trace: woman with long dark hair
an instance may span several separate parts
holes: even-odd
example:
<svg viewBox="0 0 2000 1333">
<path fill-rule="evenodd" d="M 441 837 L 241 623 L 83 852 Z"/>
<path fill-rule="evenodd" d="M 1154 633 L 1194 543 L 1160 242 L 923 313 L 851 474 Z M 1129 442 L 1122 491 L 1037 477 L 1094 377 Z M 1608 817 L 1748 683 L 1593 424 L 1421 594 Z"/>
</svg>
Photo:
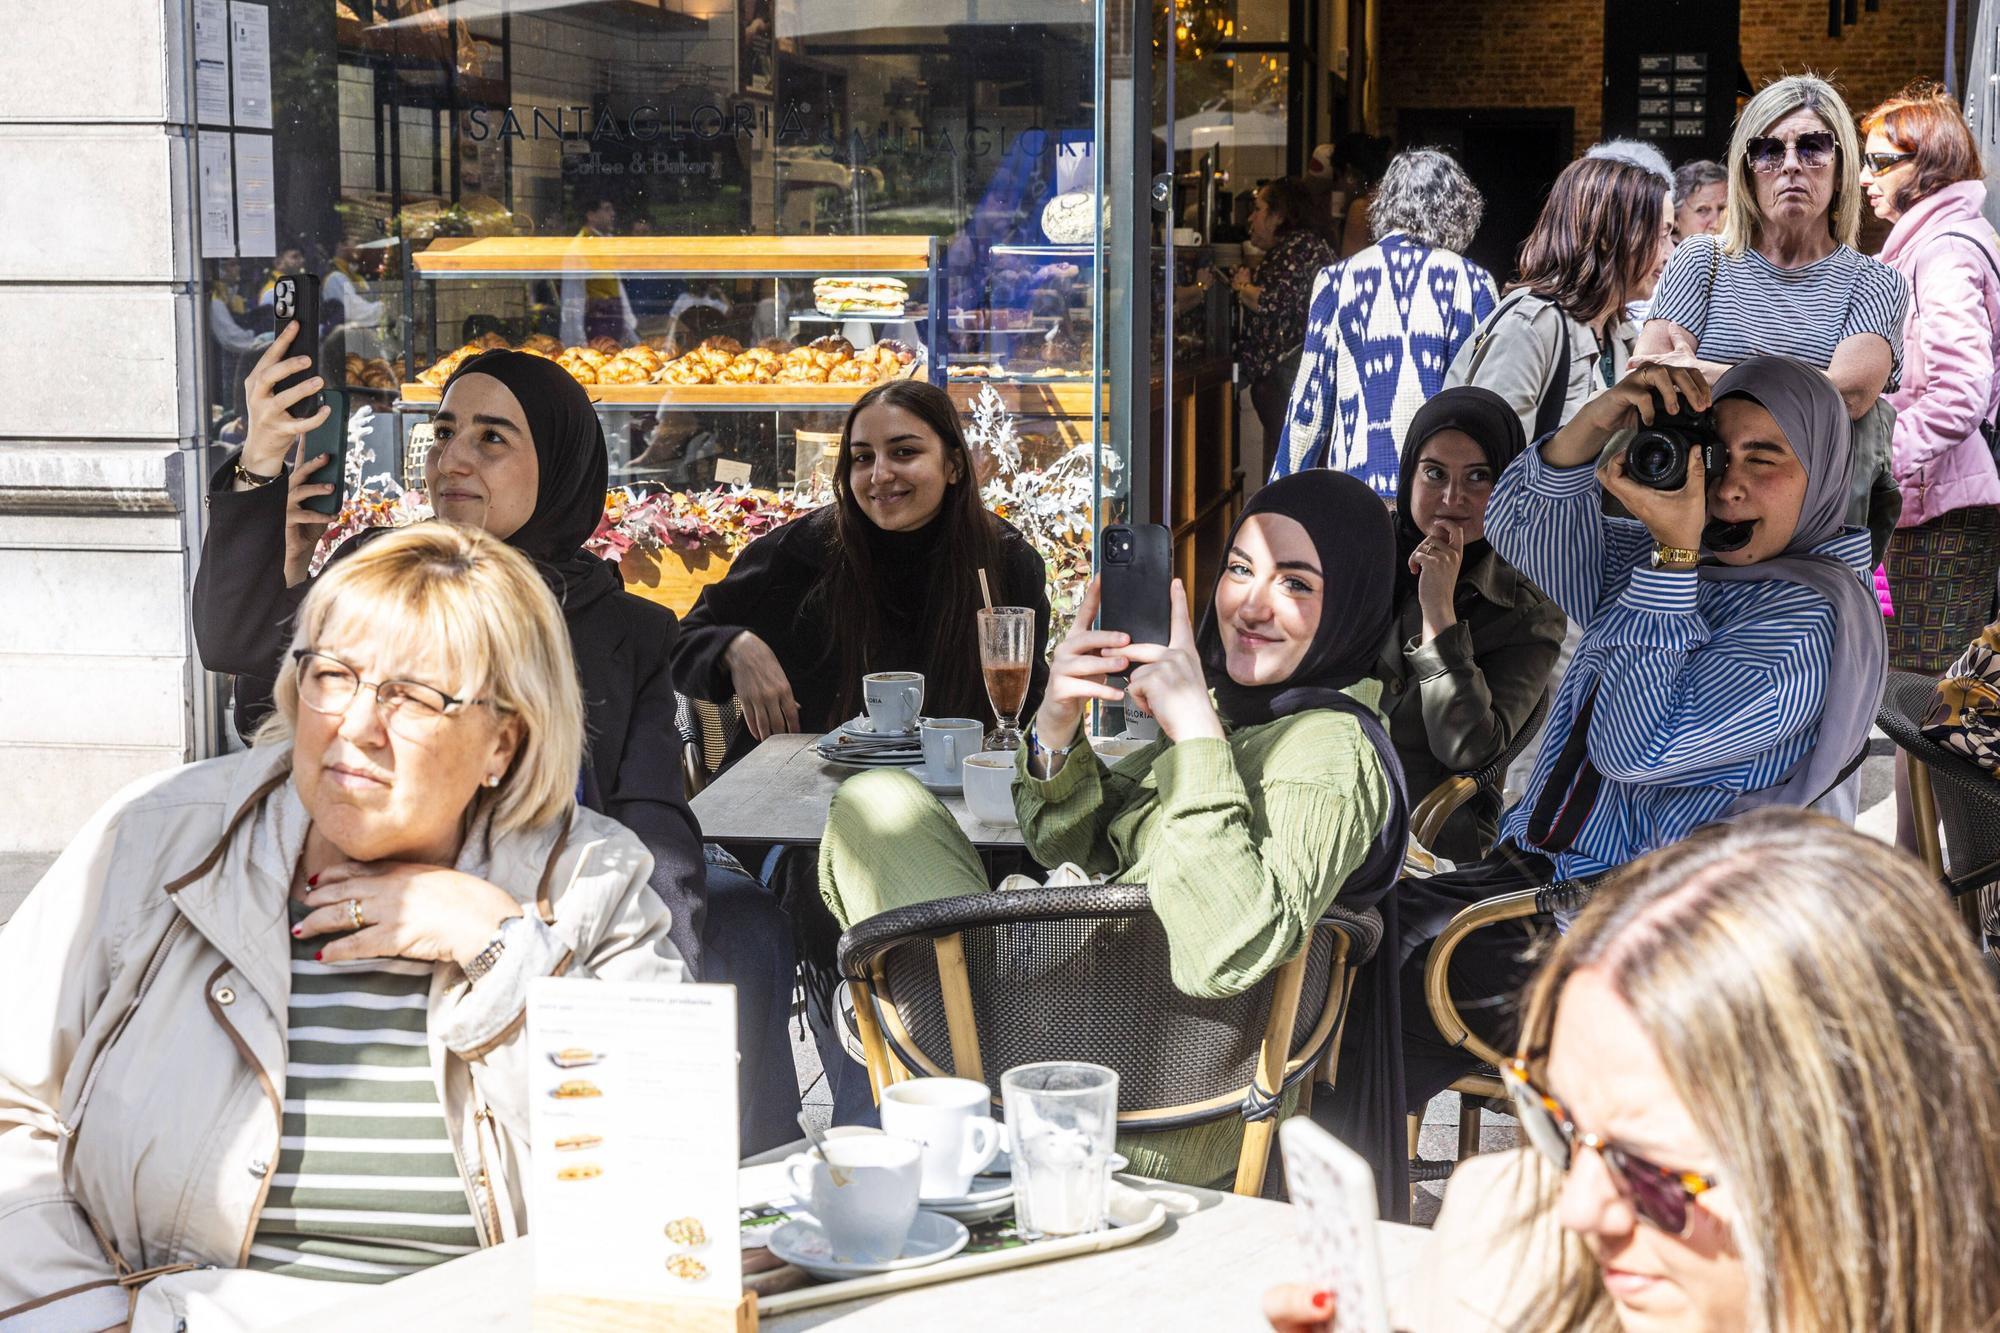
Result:
<svg viewBox="0 0 2000 1333">
<path fill-rule="evenodd" d="M 835 502 L 750 543 L 723 580 L 706 588 L 683 622 L 673 666 L 680 690 L 695 698 L 742 701 L 745 725 L 727 755 L 731 763 L 771 734 L 828 731 L 860 712 L 862 675 L 887 670 L 913 670 L 925 675 L 925 714 L 993 719 L 978 658 L 975 611 L 981 604 L 979 571 L 986 571 L 995 603 L 1033 607 L 1044 640 L 1050 622 L 1043 560 L 1017 531 L 981 506 L 974 464 L 950 398 L 940 388 L 918 381 L 891 381 L 864 394 L 847 417 L 834 474 Z M 1037 665 L 1025 711 L 1037 707 L 1047 670 Z"/>
<path fill-rule="evenodd" d="M 1613 158 L 1584 158 L 1571 163 L 1559 176 L 1519 257 L 1519 276 L 1473 340 L 1459 352 L 1446 378 L 1447 386 L 1470 384 L 1496 391 L 1517 413 L 1531 443 L 1561 427 L 1589 400 L 1621 379 L 1638 332 L 1625 321 L 1629 304 L 1649 298 L 1673 249 L 1668 181 L 1639 165 Z"/>
<path fill-rule="evenodd" d="M 1301 180 L 1289 177 L 1268 182 L 1257 191 L 1249 225 L 1251 242 L 1266 253 L 1254 272 L 1240 267 L 1230 275 L 1231 288 L 1244 310 L 1239 358 L 1253 407 L 1263 429 L 1267 454 L 1282 440 L 1289 391 L 1305 346 L 1309 303 L 1317 276 L 1337 258 L 1326 232 L 1324 212 Z"/>
</svg>

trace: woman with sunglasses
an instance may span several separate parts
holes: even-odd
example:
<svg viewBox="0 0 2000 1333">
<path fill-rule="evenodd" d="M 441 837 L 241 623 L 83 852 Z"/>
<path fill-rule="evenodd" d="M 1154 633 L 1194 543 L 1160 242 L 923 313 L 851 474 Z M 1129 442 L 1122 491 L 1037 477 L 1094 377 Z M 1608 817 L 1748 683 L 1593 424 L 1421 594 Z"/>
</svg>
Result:
<svg viewBox="0 0 2000 1333">
<path fill-rule="evenodd" d="M 1859 178 L 1861 151 L 1852 114 L 1830 84 L 1809 74 L 1780 79 L 1754 96 L 1738 117 L 1728 156 L 1729 199 L 1719 237 L 1690 236 L 1675 252 L 1663 276 L 1634 357 L 1700 365 L 1713 382 L 1729 365 L 1755 354 L 1787 355 L 1823 368 L 1841 392 L 1851 420 L 1866 414 L 1900 367 L 1906 287 L 1895 271 L 1855 250 L 1862 196 Z"/>
<path fill-rule="evenodd" d="M 2000 1009 L 1987 971 L 1946 899 L 1909 858 L 1821 817 L 1769 809 L 1703 830 L 1636 863 L 1600 890 L 1531 983 L 1518 1056 L 1503 1071 L 1527 1141 L 1538 1151 L 1473 1158 L 1454 1175 L 1431 1247 L 1440 1281 L 1426 1286 L 1405 1324 L 1413 1330 L 1640 1330 L 1681 1333 L 1992 1329 L 2000 1317 Z M 1323 1313 L 1308 1288 L 1271 1294 L 1275 1326 L 1313 1328 L 1282 1313 Z"/>
</svg>

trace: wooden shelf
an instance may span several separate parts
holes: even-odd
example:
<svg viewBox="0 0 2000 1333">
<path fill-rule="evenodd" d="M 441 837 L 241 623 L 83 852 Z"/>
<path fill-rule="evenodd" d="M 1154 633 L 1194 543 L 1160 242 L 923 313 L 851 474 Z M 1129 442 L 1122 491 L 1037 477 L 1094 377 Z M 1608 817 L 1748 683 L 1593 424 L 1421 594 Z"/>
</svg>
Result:
<svg viewBox="0 0 2000 1333">
<path fill-rule="evenodd" d="M 1092 413 L 1092 384 L 1088 378 L 1067 380 L 1023 381 L 1003 381 L 984 379 L 956 379 L 948 381 L 948 391 L 962 410 L 969 410 L 982 388 L 992 385 L 1010 412 L 1028 416 L 1089 417 Z M 1107 411 L 1109 407 L 1109 394 L 1106 390 L 1103 399 Z"/>
<path fill-rule="evenodd" d="M 657 384 L 592 385 L 584 385 L 595 404 L 656 407 L 662 405 L 690 408 L 756 409 L 761 408 L 797 410 L 812 409 L 845 410 L 874 385 L 774 384 L 676 386 Z M 401 385 L 401 402 L 411 405 L 436 405 L 441 399 L 441 390 L 421 382 Z"/>
<path fill-rule="evenodd" d="M 573 273 L 777 276 L 825 276 L 831 274 L 929 274 L 936 245 L 934 238 L 923 236 L 803 237 L 754 236 L 710 237 L 575 237 L 440 238 L 412 258 L 417 270 L 427 278 L 560 276 Z"/>
</svg>

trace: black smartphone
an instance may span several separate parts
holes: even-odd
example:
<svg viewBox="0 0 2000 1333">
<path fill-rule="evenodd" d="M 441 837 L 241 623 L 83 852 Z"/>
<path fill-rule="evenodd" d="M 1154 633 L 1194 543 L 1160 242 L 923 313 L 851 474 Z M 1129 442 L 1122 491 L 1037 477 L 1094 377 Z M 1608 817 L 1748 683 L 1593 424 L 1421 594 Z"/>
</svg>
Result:
<svg viewBox="0 0 2000 1333">
<path fill-rule="evenodd" d="M 1171 594 L 1172 564 L 1171 537 L 1162 524 L 1114 525 L 1103 528 L 1100 540 L 1101 601 L 1098 628 L 1126 632 L 1134 643 L 1167 644 L 1171 631 Z"/>
<path fill-rule="evenodd" d="M 331 460 L 315 471 L 307 480 L 311 484 L 326 484 L 336 487 L 332 493 L 303 500 L 303 507 L 328 516 L 337 516 L 342 503 L 347 445 L 346 426 L 346 396 L 339 390 L 329 389 L 322 394 L 330 410 L 326 420 L 303 437 L 300 467 L 320 456 L 328 456 Z"/>
<path fill-rule="evenodd" d="M 288 323 L 296 321 L 300 327 L 287 353 L 287 360 L 303 355 L 312 357 L 313 364 L 276 384 L 272 392 L 281 393 L 320 373 L 319 363 L 321 285 L 319 275 L 305 273 L 277 277 L 273 287 L 273 303 L 276 331 L 281 332 Z M 317 412 L 324 394 L 308 395 L 287 410 L 294 418 L 307 418 Z"/>
</svg>

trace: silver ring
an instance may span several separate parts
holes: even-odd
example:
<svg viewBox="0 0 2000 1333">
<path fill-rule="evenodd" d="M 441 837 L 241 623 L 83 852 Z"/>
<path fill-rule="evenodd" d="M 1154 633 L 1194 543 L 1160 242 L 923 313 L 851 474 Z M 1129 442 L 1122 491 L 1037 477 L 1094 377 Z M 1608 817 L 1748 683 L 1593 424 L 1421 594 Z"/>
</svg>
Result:
<svg viewBox="0 0 2000 1333">
<path fill-rule="evenodd" d="M 360 905 L 357 899 L 348 899 L 347 904 L 353 924 L 353 929 L 358 931 L 366 927 L 366 922 Z"/>
</svg>

